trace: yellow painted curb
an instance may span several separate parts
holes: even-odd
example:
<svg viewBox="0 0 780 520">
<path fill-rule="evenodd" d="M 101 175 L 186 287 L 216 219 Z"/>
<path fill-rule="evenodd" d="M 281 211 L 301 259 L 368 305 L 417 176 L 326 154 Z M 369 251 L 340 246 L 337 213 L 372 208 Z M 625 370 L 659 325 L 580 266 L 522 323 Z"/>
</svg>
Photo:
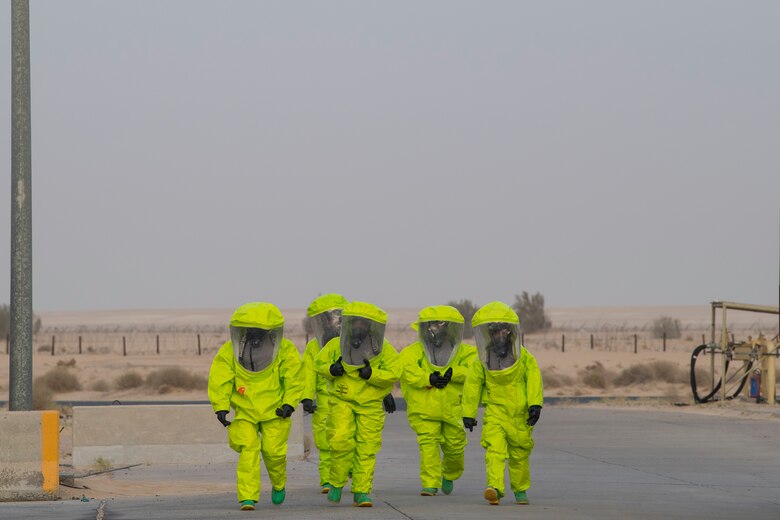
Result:
<svg viewBox="0 0 780 520">
<path fill-rule="evenodd" d="M 59 484 L 59 413 L 56 411 L 42 411 L 41 416 L 41 471 L 43 478 L 43 492 L 51 494 L 58 492 Z"/>
</svg>

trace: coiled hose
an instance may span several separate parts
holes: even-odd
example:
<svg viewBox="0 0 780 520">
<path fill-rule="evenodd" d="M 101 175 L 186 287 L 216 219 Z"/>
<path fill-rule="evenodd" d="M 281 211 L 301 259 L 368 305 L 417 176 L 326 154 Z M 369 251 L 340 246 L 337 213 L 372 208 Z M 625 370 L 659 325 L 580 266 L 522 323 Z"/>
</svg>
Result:
<svg viewBox="0 0 780 520">
<path fill-rule="evenodd" d="M 721 388 L 725 374 L 721 374 L 720 380 L 716 383 L 711 391 L 703 397 L 699 395 L 697 387 L 695 368 L 696 362 L 699 355 L 703 350 L 709 348 L 707 344 L 702 344 L 694 349 L 691 356 L 690 378 L 692 391 L 695 403 L 705 403 L 711 401 L 717 401 L 718 399 L 714 397 Z M 727 400 L 733 399 L 739 395 L 743 389 L 748 379 L 753 362 L 752 358 L 745 369 L 745 373 L 736 391 L 733 394 L 725 396 Z M 728 368 L 731 360 L 727 358 L 725 363 L 725 373 L 728 373 Z"/>
</svg>

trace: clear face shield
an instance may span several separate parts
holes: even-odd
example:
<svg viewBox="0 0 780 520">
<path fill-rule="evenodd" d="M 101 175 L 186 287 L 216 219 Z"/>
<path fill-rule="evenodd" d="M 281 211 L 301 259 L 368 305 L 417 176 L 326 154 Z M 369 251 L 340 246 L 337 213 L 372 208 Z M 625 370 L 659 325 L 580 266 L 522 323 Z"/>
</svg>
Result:
<svg viewBox="0 0 780 520">
<path fill-rule="evenodd" d="M 316 315 L 311 318 L 314 334 L 319 343 L 320 348 L 324 347 L 329 341 L 336 337 L 339 337 L 341 331 L 342 317 L 342 309 L 333 309 Z"/>
<path fill-rule="evenodd" d="M 464 324 L 447 321 L 427 321 L 419 323 L 418 332 L 418 337 L 423 346 L 425 353 L 430 364 L 437 367 L 443 367 L 449 364 L 462 341 Z"/>
<path fill-rule="evenodd" d="M 269 366 L 275 358 L 282 339 L 283 331 L 282 327 L 271 329 L 252 328 L 231 326 L 230 331 L 235 358 L 242 367 L 251 372 L 260 372 Z"/>
<path fill-rule="evenodd" d="M 385 325 L 363 317 L 355 316 L 344 316 L 342 324 L 340 347 L 341 345 L 342 362 L 347 365 L 358 366 L 364 366 L 364 360 L 370 361 L 381 353 L 384 339 Z"/>
<path fill-rule="evenodd" d="M 520 357 L 519 325 L 513 323 L 494 322 L 490 323 L 484 323 L 476 327 L 475 334 L 479 356 L 484 366 L 489 370 L 501 370 L 511 367 Z"/>
</svg>

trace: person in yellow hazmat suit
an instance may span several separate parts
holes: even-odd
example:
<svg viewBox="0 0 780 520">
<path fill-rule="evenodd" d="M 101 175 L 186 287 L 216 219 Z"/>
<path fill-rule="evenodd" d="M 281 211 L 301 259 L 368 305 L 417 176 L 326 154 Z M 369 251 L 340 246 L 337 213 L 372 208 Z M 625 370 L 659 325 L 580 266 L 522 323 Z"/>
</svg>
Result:
<svg viewBox="0 0 780 520">
<path fill-rule="evenodd" d="M 477 358 L 476 347 L 462 343 L 464 320 L 459 311 L 451 306 L 440 305 L 423 308 L 419 313 L 418 321 L 411 325 L 418 331 L 418 340 L 404 348 L 399 356 L 402 365 L 401 388 L 407 404 L 407 415 L 410 425 L 417 435 L 420 452 L 421 496 L 436 496 L 440 485 L 444 494 L 451 494 L 456 479 L 462 475 L 464 468 L 464 452 L 467 441 L 465 430 L 461 427 L 463 417 L 461 405 L 463 385 L 471 365 Z"/>
<path fill-rule="evenodd" d="M 237 469 L 237 494 L 241 510 L 254 510 L 260 496 L 260 459 L 261 453 L 272 485 L 272 504 L 280 505 L 285 499 L 287 445 L 291 424 L 290 418 L 301 398 L 304 385 L 301 357 L 294 344 L 283 336 L 284 318 L 277 307 L 269 303 L 258 302 L 241 305 L 233 314 L 230 321 L 230 339 L 219 349 L 211 365 L 208 384 L 208 395 L 220 423 L 227 427 L 230 447 L 239 454 Z M 226 417 L 232 407 L 235 411 L 235 416 L 231 423 Z"/>
<path fill-rule="evenodd" d="M 341 337 L 330 340 L 315 359 L 315 369 L 318 374 L 331 380 L 330 391 L 330 411 L 327 428 L 331 451 L 331 461 L 329 481 L 331 485 L 327 498 L 331 502 L 340 503 L 343 488 L 347 481 L 349 470 L 352 469 L 352 490 L 354 506 L 369 507 L 373 505 L 370 496 L 377 454 L 381 447 L 385 417 L 383 402 L 400 375 L 401 369 L 395 349 L 384 337 L 387 315 L 382 309 L 366 302 L 351 302 L 344 306 Z"/>
<path fill-rule="evenodd" d="M 501 302 L 492 302 L 480 308 L 472 319 L 480 362 L 474 362 L 465 383 L 463 398 L 463 425 L 471 431 L 476 424 L 476 414 L 481 399 L 485 407 L 481 443 L 486 450 L 485 458 L 487 487 L 484 492 L 484 497 L 491 505 L 498 505 L 505 491 L 504 477 L 506 461 L 508 461 L 511 488 L 517 504 L 528 504 L 527 491 L 531 484 L 529 465 L 529 457 L 534 445 L 532 434 L 540 415 L 543 403 L 543 389 L 541 373 L 534 357 L 520 343 L 520 323 L 517 315 L 512 308 Z"/>
<path fill-rule="evenodd" d="M 314 443 L 319 452 L 319 474 L 321 493 L 327 493 L 330 489 L 329 477 L 330 469 L 330 447 L 327 436 L 326 425 L 330 409 L 330 393 L 326 378 L 318 375 L 314 369 L 314 362 L 321 349 L 332 339 L 340 336 L 342 317 L 342 310 L 347 301 L 341 294 L 330 293 L 317 297 L 308 307 L 307 314 L 311 322 L 314 333 L 314 338 L 310 340 L 306 346 L 303 357 L 305 376 L 305 387 L 302 402 L 304 411 L 313 414 L 311 424 Z"/>
</svg>

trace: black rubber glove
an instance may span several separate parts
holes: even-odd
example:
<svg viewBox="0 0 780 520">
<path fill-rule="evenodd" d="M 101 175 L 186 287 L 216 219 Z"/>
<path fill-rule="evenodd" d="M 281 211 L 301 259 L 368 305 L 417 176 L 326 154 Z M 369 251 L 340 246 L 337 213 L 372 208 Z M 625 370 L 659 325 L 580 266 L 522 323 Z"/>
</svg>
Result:
<svg viewBox="0 0 780 520">
<path fill-rule="evenodd" d="M 531 405 L 528 410 L 528 414 L 527 425 L 534 426 L 539 420 L 542 407 L 538 405 Z"/>
<path fill-rule="evenodd" d="M 311 399 L 304 399 L 300 402 L 302 403 L 304 412 L 310 413 L 314 413 L 316 411 L 317 407 L 313 400 Z"/>
<path fill-rule="evenodd" d="M 453 372 L 453 370 L 451 366 L 442 376 L 446 381 L 448 383 L 451 381 Z"/>
<path fill-rule="evenodd" d="M 225 410 L 221 410 L 216 412 L 216 414 L 217 418 L 222 425 L 226 427 L 230 425 L 231 423 L 232 422 L 227 420 L 226 417 L 229 412 L 229 411 Z"/>
<path fill-rule="evenodd" d="M 294 412 L 294 408 L 291 405 L 287 404 L 283 404 L 281 408 L 277 408 L 276 411 L 276 415 L 282 418 L 289 418 L 292 414 Z"/>
<path fill-rule="evenodd" d="M 443 388 L 447 385 L 443 381 L 443 379 L 438 370 L 434 372 L 429 375 L 429 381 L 430 385 L 439 388 Z"/>
<path fill-rule="evenodd" d="M 463 421 L 464 427 L 465 428 L 469 429 L 470 432 L 473 432 L 473 428 L 477 425 L 477 421 L 473 418 L 463 417 Z"/>
<path fill-rule="evenodd" d="M 383 399 L 383 407 L 386 413 L 394 413 L 396 410 L 396 406 L 394 398 L 391 394 L 387 394 Z"/>
<path fill-rule="evenodd" d="M 359 375 L 362 379 L 367 380 L 369 380 L 372 374 L 372 368 L 369 361 L 365 358 L 364 361 L 365 366 L 359 369 Z"/>
<path fill-rule="evenodd" d="M 341 355 L 337 360 L 337 361 L 332 364 L 329 369 L 330 373 L 334 377 L 338 377 L 343 376 L 344 372 L 344 367 L 342 363 L 341 364 L 342 359 Z"/>
</svg>

